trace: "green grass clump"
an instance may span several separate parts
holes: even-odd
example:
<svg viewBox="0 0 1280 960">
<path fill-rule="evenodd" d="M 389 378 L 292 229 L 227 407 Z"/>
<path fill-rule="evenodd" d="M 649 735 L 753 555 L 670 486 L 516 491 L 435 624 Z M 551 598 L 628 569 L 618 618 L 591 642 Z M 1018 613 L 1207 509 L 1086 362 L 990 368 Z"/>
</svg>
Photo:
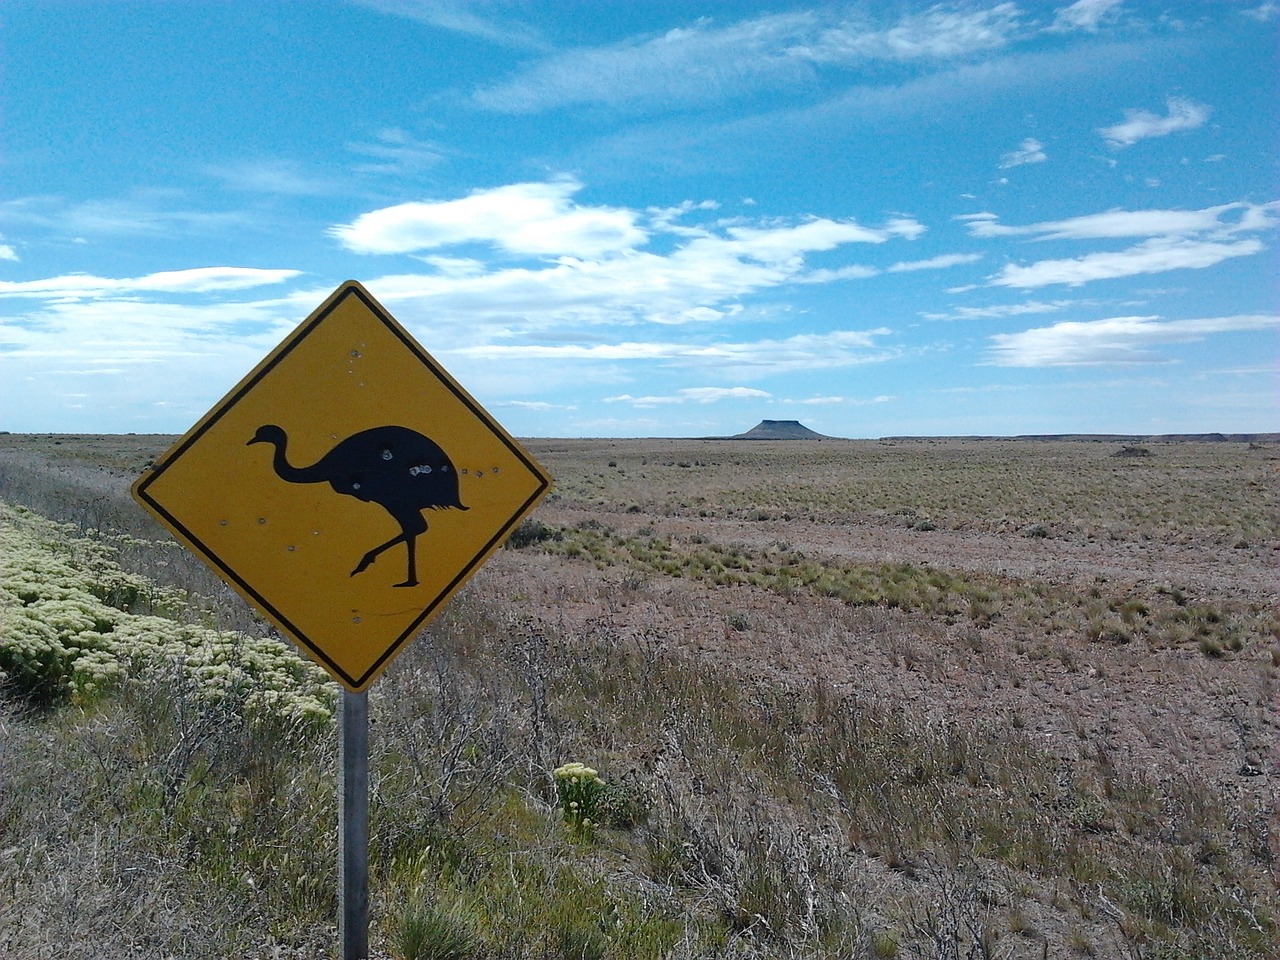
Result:
<svg viewBox="0 0 1280 960">
<path fill-rule="evenodd" d="M 395 955 L 402 960 L 466 960 L 475 955 L 476 943 L 473 935 L 464 921 L 436 907 L 414 902 L 404 908 L 396 923 L 392 940 Z"/>
<path fill-rule="evenodd" d="M 545 550 L 568 558 L 588 560 L 600 568 L 628 565 L 650 573 L 705 582 L 719 586 L 752 585 L 787 597 L 799 590 L 854 606 L 874 606 L 939 617 L 949 622 L 965 619 L 982 628 L 1001 618 L 1049 634 L 1067 632 L 1100 643 L 1121 646 L 1140 639 L 1153 648 L 1190 645 L 1213 657 L 1242 651 L 1251 640 L 1265 641 L 1278 627 L 1275 616 L 1264 609 L 1237 603 L 1234 609 L 1205 604 L 1189 605 L 1181 592 L 1160 588 L 1138 597 L 1127 591 L 1105 598 L 1097 588 L 1091 598 L 1074 589 L 999 576 L 956 572 L 910 563 L 853 564 L 838 558 L 818 558 L 780 546 L 759 548 L 711 543 L 699 535 L 685 540 L 631 536 L 596 523 L 558 530 L 541 541 Z"/>
</svg>

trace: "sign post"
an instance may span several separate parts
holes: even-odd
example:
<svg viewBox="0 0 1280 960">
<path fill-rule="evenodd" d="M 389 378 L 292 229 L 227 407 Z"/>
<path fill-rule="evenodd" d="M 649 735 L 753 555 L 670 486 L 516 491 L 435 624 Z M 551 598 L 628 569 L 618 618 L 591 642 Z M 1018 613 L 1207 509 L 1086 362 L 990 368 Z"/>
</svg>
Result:
<svg viewBox="0 0 1280 960">
<path fill-rule="evenodd" d="M 368 955 L 368 923 L 369 907 L 368 884 L 368 694 L 343 690 L 340 710 L 340 751 L 341 785 L 339 800 L 339 936 L 341 947 L 340 960 L 365 960 Z"/>
<path fill-rule="evenodd" d="M 345 282 L 251 371 L 133 485 L 134 499 L 344 687 L 341 706 L 340 871 L 342 960 L 367 957 L 368 723 L 366 691 L 389 663 L 498 548 L 549 491 L 552 478 L 356 281 Z"/>
</svg>

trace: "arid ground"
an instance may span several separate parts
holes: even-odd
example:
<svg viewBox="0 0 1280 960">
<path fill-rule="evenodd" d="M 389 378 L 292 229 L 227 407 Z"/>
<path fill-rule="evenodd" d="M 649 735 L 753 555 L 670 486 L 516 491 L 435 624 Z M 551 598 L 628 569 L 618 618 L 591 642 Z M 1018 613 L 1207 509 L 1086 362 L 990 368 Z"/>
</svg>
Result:
<svg viewBox="0 0 1280 960">
<path fill-rule="evenodd" d="M 445 784 L 436 812 L 398 828 L 396 843 L 375 850 L 375 872 L 386 893 L 375 941 L 392 956 L 1269 957 L 1277 940 L 1280 827 L 1275 818 L 1280 724 L 1280 444 L 1087 440 L 531 440 L 527 446 L 557 481 L 553 493 L 384 679 L 386 704 L 411 702 L 437 733 L 418 742 L 405 710 L 383 722 L 385 761 L 402 758 L 398 735 L 442 756 L 414 761 Z M 127 485 L 170 438 L 0 436 L 0 500 L 58 520 L 83 537 L 164 538 L 127 499 Z M 120 551 L 130 571 L 191 592 L 215 627 L 261 636 L 267 628 L 192 560 Z M 584 759 L 619 789 L 589 835 L 563 836 L 550 766 Z M 40 766 L 40 743 L 84 723 L 129 726 L 115 709 L 71 699 L 55 720 L 10 712 L 24 749 L 9 756 L 9 790 Z M 594 904 L 575 884 L 588 883 L 618 916 L 614 925 L 568 913 L 498 922 L 530 882 Z M 299 930 L 328 908 L 317 895 L 258 939 L 222 922 L 219 942 L 295 956 L 325 955 Z M 50 916 L 62 896 L 47 875 L 62 859 L 0 861 L 0 895 Z M 467 948 L 456 954 L 414 952 L 399 916 L 427 892 L 432 918 L 460 925 Z M 173 904 L 136 917 L 100 956 L 189 956 L 157 930 Z M 0 810 L 0 849 L 38 844 L 52 827 L 11 795 Z M 453 748 L 444 690 L 476 691 L 468 766 L 441 759 Z M 387 773 L 380 799 L 390 809 L 427 789 Z M 0 919 L 0 946 L 16 950 L 34 929 Z M 516 846 L 537 858 L 540 881 L 516 875 Z M 36 942 L 17 956 L 92 956 Z M 125 894 L 106 873 L 96 880 L 104 905 Z M 232 904 L 225 877 L 199 880 Z M 407 881 L 407 861 L 441 879 Z"/>
</svg>

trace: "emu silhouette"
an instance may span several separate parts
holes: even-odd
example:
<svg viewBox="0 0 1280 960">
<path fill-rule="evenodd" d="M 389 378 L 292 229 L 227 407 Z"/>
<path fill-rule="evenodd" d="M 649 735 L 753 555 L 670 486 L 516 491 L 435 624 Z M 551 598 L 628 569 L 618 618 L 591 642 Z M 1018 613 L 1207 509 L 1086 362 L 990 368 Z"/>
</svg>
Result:
<svg viewBox="0 0 1280 960">
<path fill-rule="evenodd" d="M 291 483 L 328 483 L 335 492 L 381 505 L 402 528 L 398 535 L 366 552 L 350 576 L 363 572 L 382 552 L 399 543 L 405 543 L 408 552 L 407 579 L 395 587 L 412 587 L 419 583 L 416 570 L 416 539 L 429 528 L 421 513 L 425 509 L 468 509 L 460 502 L 457 473 L 448 456 L 434 441 L 415 431 L 401 426 L 383 426 L 361 431 L 339 442 L 315 464 L 303 467 L 291 465 L 286 457 L 287 434 L 279 425 L 269 424 L 260 427 L 247 445 L 264 442 L 274 445 L 273 468 L 280 478 Z"/>
</svg>

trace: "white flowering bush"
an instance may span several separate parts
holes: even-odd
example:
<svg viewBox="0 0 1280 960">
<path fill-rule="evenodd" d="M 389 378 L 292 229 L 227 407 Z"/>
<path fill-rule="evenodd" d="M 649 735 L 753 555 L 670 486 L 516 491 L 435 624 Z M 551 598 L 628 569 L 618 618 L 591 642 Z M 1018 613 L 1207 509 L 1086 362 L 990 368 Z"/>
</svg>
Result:
<svg viewBox="0 0 1280 960">
<path fill-rule="evenodd" d="M 160 588 L 144 578 L 121 569 L 113 561 L 114 544 L 75 536 L 74 525 L 54 522 L 23 508 L 0 505 L 0 688 L 45 709 L 69 700 L 85 702 L 108 691 L 125 677 L 175 665 L 198 684 L 200 695 L 214 701 L 234 696 L 253 714 L 326 721 L 331 718 L 337 690 L 321 669 L 279 640 L 216 630 L 177 618 L 195 613 L 184 591 Z M 150 609 L 171 612 L 172 616 L 130 612 L 144 596 Z"/>
<path fill-rule="evenodd" d="M 565 822 L 573 836 L 586 839 L 599 821 L 600 807 L 606 792 L 606 784 L 596 770 L 579 762 L 569 762 L 555 769 L 552 774 Z"/>
</svg>

